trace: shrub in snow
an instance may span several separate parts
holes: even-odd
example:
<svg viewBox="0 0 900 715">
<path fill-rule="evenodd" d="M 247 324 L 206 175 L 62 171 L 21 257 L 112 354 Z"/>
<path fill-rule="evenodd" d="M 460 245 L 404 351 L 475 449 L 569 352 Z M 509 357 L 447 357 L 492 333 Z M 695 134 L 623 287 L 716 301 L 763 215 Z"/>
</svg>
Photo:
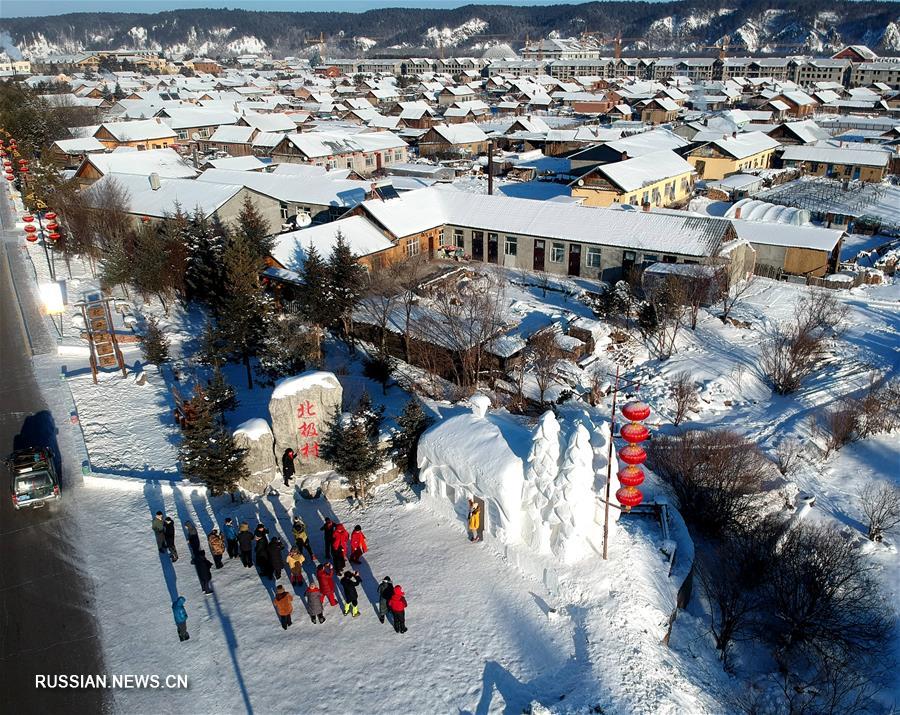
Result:
<svg viewBox="0 0 900 715">
<path fill-rule="evenodd" d="M 883 482 L 879 484 L 869 483 L 863 490 L 860 496 L 862 509 L 867 521 L 867 535 L 870 540 L 881 541 L 884 533 L 900 525 L 900 489 L 893 485 Z"/>
<path fill-rule="evenodd" d="M 144 334 L 140 336 L 140 341 L 142 353 L 146 362 L 154 364 L 158 366 L 161 365 L 169 360 L 169 340 L 160 327 L 158 320 L 154 315 L 147 319 L 147 326 Z"/>
</svg>

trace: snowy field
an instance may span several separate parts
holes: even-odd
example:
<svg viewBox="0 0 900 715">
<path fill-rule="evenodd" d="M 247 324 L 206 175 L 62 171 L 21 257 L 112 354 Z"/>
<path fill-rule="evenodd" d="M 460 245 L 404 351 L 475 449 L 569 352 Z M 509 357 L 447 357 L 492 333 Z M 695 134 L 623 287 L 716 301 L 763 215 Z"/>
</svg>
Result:
<svg viewBox="0 0 900 715">
<path fill-rule="evenodd" d="M 290 490 L 235 506 L 226 499 L 208 499 L 204 489 L 176 481 L 178 432 L 171 420 L 171 374 L 148 370 L 145 384 L 110 373 L 93 385 L 68 316 L 60 361 L 74 375 L 69 380 L 94 472 L 75 493 L 86 568 L 94 578 L 108 672 L 186 673 L 192 685 L 184 692 L 119 691 L 115 702 L 122 713 L 173 709 L 180 712 L 519 713 L 535 700 L 556 712 L 653 713 L 729 713 L 729 695 L 742 683 L 723 673 L 707 630 L 705 604 L 697 594 L 675 623 L 669 648 L 660 643 L 666 617 L 665 557 L 659 553 L 653 529 L 634 520 L 622 528 L 608 564 L 594 560 L 569 572 L 557 592 L 524 575 L 488 544 L 469 544 L 462 523 L 435 514 L 420 502 L 417 490 L 398 481 L 379 489 L 370 508 L 359 511 L 342 502 L 296 500 Z M 808 444 L 807 458 L 792 478 L 799 489 L 817 495 L 811 518 L 839 525 L 859 544 L 860 558 L 875 560 L 894 604 L 900 602 L 900 562 L 893 533 L 880 546 L 865 541 L 857 496 L 867 480 L 900 480 L 900 438 L 894 432 L 850 445 L 824 461 L 809 429 L 810 414 L 865 386 L 872 369 L 896 377 L 900 368 L 900 285 L 866 286 L 836 294 L 850 309 L 845 333 L 831 344 L 828 363 L 792 397 L 774 397 L 759 371 L 760 346 L 770 328 L 790 314 L 805 288 L 759 279 L 732 314 L 750 327 L 729 326 L 702 310 L 697 331 L 683 330 L 674 356 L 663 363 L 651 358 L 638 342 L 631 346 L 629 377 L 641 382 L 641 396 L 653 406 L 656 429 L 669 430 L 671 377 L 685 369 L 700 387 L 700 409 L 689 416 L 690 426 L 728 426 L 771 448 L 791 436 Z M 173 565 L 157 555 L 149 520 L 158 508 L 180 522 L 190 518 L 205 532 L 231 515 L 254 526 L 258 519 L 289 544 L 291 515 L 299 512 L 309 525 L 317 555 L 322 556 L 320 520 L 333 514 L 350 526 L 360 522 L 371 546 L 363 568 L 362 616 L 354 620 L 329 607 L 325 625 L 312 626 L 295 596 L 294 627 L 283 632 L 271 603 L 273 586 L 234 560 L 213 574 L 214 596 L 203 596 L 180 529 L 176 540 L 183 558 Z M 511 289 L 514 309 L 523 323 L 590 314 L 586 307 L 562 294 L 520 285 Z M 404 587 L 409 600 L 408 633 L 399 636 L 376 619 L 374 588 L 385 574 Z M 341 378 L 351 396 L 365 389 L 395 417 L 407 397 L 398 386 L 382 397 L 380 388 L 359 377 L 359 364 L 334 351 L 348 373 Z M 159 314 L 172 336 L 176 355 L 189 348 L 197 317 L 138 303 L 135 307 Z M 234 424 L 259 412 L 270 391 L 241 389 Z M 191 641 L 178 642 L 170 606 L 176 595 L 185 595 Z M 77 265 L 69 296 L 94 285 Z M 886 713 L 900 701 L 900 685 L 879 694 Z M 758 664 L 739 656 L 745 679 L 760 675 Z M 458 407 L 430 402 L 435 412 L 451 414 Z M 141 360 L 134 346 L 124 352 L 130 366 Z M 31 247 L 39 276 L 45 272 L 42 255 Z M 229 379 L 240 388 L 242 371 L 229 368 Z M 651 476 L 647 497 L 663 496 Z"/>
</svg>

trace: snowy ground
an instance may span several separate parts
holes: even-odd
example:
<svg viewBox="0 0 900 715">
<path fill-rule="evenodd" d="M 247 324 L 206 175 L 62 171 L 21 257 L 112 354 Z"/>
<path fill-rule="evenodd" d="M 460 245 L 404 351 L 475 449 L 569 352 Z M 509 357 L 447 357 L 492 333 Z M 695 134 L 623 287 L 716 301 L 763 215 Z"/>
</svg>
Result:
<svg viewBox="0 0 900 715">
<path fill-rule="evenodd" d="M 122 712 L 144 712 L 165 706 L 193 712 L 519 712 L 534 699 L 561 712 L 584 712 L 595 705 L 607 712 L 717 713 L 726 711 L 727 694 L 737 683 L 723 674 L 706 632 L 703 604 L 696 598 L 676 622 L 670 649 L 658 643 L 665 598 L 648 598 L 647 593 L 665 594 L 658 575 L 665 571 L 652 526 L 629 524 L 605 568 L 571 575 L 557 594 L 522 575 L 489 546 L 468 544 L 461 524 L 438 517 L 420 503 L 416 492 L 398 482 L 380 489 L 371 508 L 355 513 L 344 503 L 296 501 L 290 492 L 233 507 L 227 500 L 210 502 L 203 490 L 177 481 L 177 431 L 171 423 L 171 374 L 148 370 L 146 384 L 108 373 L 94 386 L 68 314 L 59 365 L 65 364 L 94 474 L 75 492 L 88 569 L 95 577 L 105 655 L 110 672 L 185 673 L 192 683 L 186 692 L 119 691 L 115 701 Z M 837 294 L 850 308 L 847 331 L 833 346 L 830 362 L 791 398 L 774 398 L 757 370 L 760 344 L 770 326 L 789 315 L 803 288 L 759 279 L 733 314 L 752 326 L 738 329 L 703 311 L 697 331 L 683 331 L 676 354 L 663 364 L 636 350 L 629 376 L 642 382 L 641 391 L 664 430 L 671 413 L 667 381 L 684 369 L 701 385 L 701 409 L 690 417 L 693 426 L 728 426 L 748 434 L 768 449 L 789 435 L 809 443 L 808 418 L 813 411 L 864 385 L 872 368 L 896 376 L 900 365 L 900 286 L 866 286 Z M 215 596 L 204 597 L 187 557 L 172 565 L 157 556 L 149 523 L 157 508 L 208 529 L 231 514 L 254 525 L 256 518 L 287 538 L 292 511 L 297 508 L 314 532 L 314 548 L 322 555 L 317 526 L 332 511 L 348 524 L 362 523 L 371 548 L 364 568 L 363 616 L 352 621 L 331 608 L 324 626 L 311 626 L 295 598 L 295 627 L 282 633 L 271 603 L 271 585 L 233 561 L 214 575 Z M 858 492 L 871 479 L 900 479 L 898 436 L 893 433 L 851 445 L 824 462 L 813 444 L 795 479 L 799 488 L 818 496 L 812 518 L 833 521 L 860 539 Z M 590 314 L 564 294 L 517 286 L 510 294 L 524 321 Z M 405 587 L 409 596 L 408 633 L 402 637 L 377 621 L 372 606 L 375 584 L 386 574 Z M 348 369 L 342 380 L 354 396 L 366 388 L 395 415 L 406 397 L 396 386 L 387 394 L 358 376 L 359 365 L 337 350 L 329 367 Z M 894 535 L 881 546 L 861 542 L 860 555 L 880 564 L 886 585 L 896 604 L 900 566 Z M 164 321 L 174 337 L 176 355 L 191 342 L 197 319 L 176 309 Z M 178 643 L 170 605 L 176 594 L 186 595 L 191 641 Z M 269 392 L 242 390 L 234 423 L 258 414 Z M 69 297 L 94 285 L 77 264 Z M 30 246 L 39 277 L 47 274 L 42 254 Z M 141 361 L 136 346 L 124 350 L 129 366 Z M 900 698 L 897 687 L 882 694 L 886 707 Z M 159 305 L 135 306 L 160 314 Z M 240 386 L 240 368 L 228 374 Z M 44 379 L 53 391 L 65 389 Z"/>
</svg>

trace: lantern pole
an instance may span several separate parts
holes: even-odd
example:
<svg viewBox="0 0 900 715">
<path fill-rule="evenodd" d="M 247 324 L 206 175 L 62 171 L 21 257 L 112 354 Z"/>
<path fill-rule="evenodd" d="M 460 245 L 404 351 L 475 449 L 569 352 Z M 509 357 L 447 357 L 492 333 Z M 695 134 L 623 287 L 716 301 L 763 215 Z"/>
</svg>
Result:
<svg viewBox="0 0 900 715">
<path fill-rule="evenodd" d="M 612 471 L 612 458 L 614 451 L 614 444 L 613 440 L 615 433 L 616 411 L 617 396 L 619 389 L 619 385 L 620 381 L 626 382 L 630 386 L 637 386 L 639 387 L 640 383 L 620 376 L 620 368 L 617 364 L 616 368 L 610 423 L 610 435 L 608 447 L 607 474 L 606 492 L 604 502 L 603 554 L 602 552 L 602 558 L 608 561 L 609 506 L 610 508 Z"/>
<path fill-rule="evenodd" d="M 41 241 L 50 274 L 51 280 L 55 282 L 56 279 L 54 267 L 50 257 L 47 245 L 47 235 L 43 223 L 40 209 L 34 213 L 36 213 L 38 221 L 40 227 Z"/>
</svg>

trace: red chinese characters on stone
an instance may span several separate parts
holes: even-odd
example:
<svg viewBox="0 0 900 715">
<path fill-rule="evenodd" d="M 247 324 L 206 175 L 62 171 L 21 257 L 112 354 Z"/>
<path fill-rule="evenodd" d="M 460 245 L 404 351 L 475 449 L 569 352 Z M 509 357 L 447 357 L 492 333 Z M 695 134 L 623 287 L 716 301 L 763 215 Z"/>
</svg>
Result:
<svg viewBox="0 0 900 715">
<path fill-rule="evenodd" d="M 302 422 L 299 427 L 300 436 L 305 437 L 317 437 L 318 434 L 315 422 Z"/>
<path fill-rule="evenodd" d="M 317 414 L 314 408 L 315 406 L 310 401 L 306 400 L 303 404 L 298 405 L 297 410 L 297 416 L 300 420 L 305 417 L 315 417 Z"/>
<path fill-rule="evenodd" d="M 318 442 L 313 442 L 302 445 L 304 446 L 300 449 L 302 454 L 305 459 L 314 458 L 319 458 L 319 447 Z"/>
<path fill-rule="evenodd" d="M 313 438 L 317 438 L 319 434 L 317 426 L 317 407 L 310 401 L 306 399 L 303 403 L 297 406 L 298 433 L 301 442 L 299 450 L 302 457 L 307 460 L 314 459 L 319 457 L 319 446 L 317 441 L 305 442 L 301 441 Z"/>
</svg>

